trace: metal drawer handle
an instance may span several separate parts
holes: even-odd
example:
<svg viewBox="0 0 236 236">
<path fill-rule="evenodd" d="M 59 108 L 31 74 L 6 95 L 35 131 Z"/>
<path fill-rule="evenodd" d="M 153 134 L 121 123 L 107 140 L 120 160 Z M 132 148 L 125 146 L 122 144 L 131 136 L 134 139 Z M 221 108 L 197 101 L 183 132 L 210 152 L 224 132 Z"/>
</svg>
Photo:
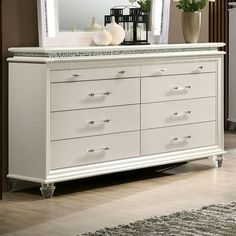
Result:
<svg viewBox="0 0 236 236">
<path fill-rule="evenodd" d="M 191 136 L 186 136 L 182 138 L 177 138 L 177 137 L 172 139 L 171 142 L 183 142 L 187 141 L 193 137 Z"/>
<path fill-rule="evenodd" d="M 111 120 L 109 119 L 104 119 L 106 120 L 98 121 L 93 120 L 88 122 L 89 125 L 93 125 L 106 124 L 111 123 Z"/>
<path fill-rule="evenodd" d="M 171 89 L 174 91 L 181 91 L 188 90 L 192 88 L 192 86 L 186 86 L 182 87 L 175 87 Z"/>
<path fill-rule="evenodd" d="M 176 117 L 189 115 L 193 112 L 191 111 L 187 111 L 180 113 L 181 112 L 176 112 L 171 115 Z"/>
<path fill-rule="evenodd" d="M 97 149 L 90 149 L 86 151 L 89 153 L 95 153 L 108 151 L 112 148 L 108 147 L 104 147 L 106 148 L 99 149 L 95 150 Z"/>
<path fill-rule="evenodd" d="M 123 75 L 127 73 L 127 71 L 123 70 L 122 70 L 118 72 L 118 74 Z"/>
<path fill-rule="evenodd" d="M 166 68 L 162 68 L 161 67 L 160 72 L 166 72 L 168 70 Z"/>
<path fill-rule="evenodd" d="M 83 74 L 76 73 L 72 75 L 72 78 L 77 78 L 81 76 Z"/>
<path fill-rule="evenodd" d="M 201 73 L 203 71 L 204 67 L 205 66 L 197 66 L 195 70 L 196 71 L 192 71 L 196 73 Z"/>
<path fill-rule="evenodd" d="M 88 96 L 91 97 L 104 97 L 112 95 L 111 94 L 111 92 L 106 92 L 102 93 L 89 93 Z"/>
</svg>

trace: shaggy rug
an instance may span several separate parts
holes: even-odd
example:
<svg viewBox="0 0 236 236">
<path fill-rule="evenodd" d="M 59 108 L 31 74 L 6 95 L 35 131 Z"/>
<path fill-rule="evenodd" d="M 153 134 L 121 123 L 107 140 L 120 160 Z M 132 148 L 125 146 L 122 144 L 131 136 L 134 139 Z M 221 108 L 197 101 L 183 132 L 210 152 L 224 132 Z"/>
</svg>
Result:
<svg viewBox="0 0 236 236">
<path fill-rule="evenodd" d="M 116 227 L 112 228 L 105 228 L 92 233 L 92 232 L 83 234 L 82 236 L 236 236 L 236 201 L 228 204 L 221 204 L 211 205 L 203 208 L 199 210 L 185 211 L 176 213 L 170 215 L 158 217 L 154 217 L 149 219 L 137 221 L 133 223 L 126 225 L 120 225 Z"/>
</svg>

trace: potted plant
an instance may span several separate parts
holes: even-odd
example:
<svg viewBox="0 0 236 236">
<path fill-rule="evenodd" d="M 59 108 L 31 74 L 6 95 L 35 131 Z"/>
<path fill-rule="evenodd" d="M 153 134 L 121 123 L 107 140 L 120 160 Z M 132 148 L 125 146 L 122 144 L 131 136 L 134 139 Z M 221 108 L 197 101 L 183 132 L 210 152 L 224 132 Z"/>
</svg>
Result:
<svg viewBox="0 0 236 236">
<path fill-rule="evenodd" d="M 150 13 L 151 9 L 151 4 L 152 0 L 129 0 L 129 2 L 133 5 L 135 3 L 137 3 L 140 8 L 141 8 L 142 12 L 146 13 Z"/>
<path fill-rule="evenodd" d="M 187 44 L 188 43 L 197 43 L 199 37 L 201 26 L 201 10 L 204 9 L 208 2 L 213 2 L 216 0 L 173 0 L 173 1 L 178 3 L 176 6 L 177 8 L 182 10 L 182 27 L 184 38 Z"/>
<path fill-rule="evenodd" d="M 137 2 L 139 5 L 142 11 L 142 12 L 146 13 L 150 13 L 151 7 L 151 0 L 137 0 Z"/>
</svg>

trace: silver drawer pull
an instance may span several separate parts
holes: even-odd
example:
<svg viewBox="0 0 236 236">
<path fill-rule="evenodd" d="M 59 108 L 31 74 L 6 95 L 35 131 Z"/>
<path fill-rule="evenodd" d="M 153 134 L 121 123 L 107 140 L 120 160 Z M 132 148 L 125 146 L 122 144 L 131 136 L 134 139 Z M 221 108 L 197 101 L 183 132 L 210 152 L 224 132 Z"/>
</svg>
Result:
<svg viewBox="0 0 236 236">
<path fill-rule="evenodd" d="M 161 67 L 160 72 L 166 72 L 168 70 L 166 68 L 162 68 Z"/>
<path fill-rule="evenodd" d="M 187 111 L 180 113 L 181 112 L 176 112 L 171 115 L 176 117 L 189 115 L 193 112 L 191 111 Z"/>
<path fill-rule="evenodd" d="M 123 75 L 127 73 L 127 71 L 123 70 L 122 70 L 118 72 L 118 74 Z"/>
<path fill-rule="evenodd" d="M 186 136 L 182 138 L 177 138 L 177 137 L 172 139 L 171 142 L 183 142 L 187 141 L 193 137 L 191 136 Z"/>
<path fill-rule="evenodd" d="M 197 66 L 195 70 L 192 72 L 197 73 L 201 73 L 203 71 L 204 67 L 205 66 Z"/>
<path fill-rule="evenodd" d="M 81 76 L 83 74 L 76 73 L 72 75 L 72 78 L 77 78 Z"/>
<path fill-rule="evenodd" d="M 192 88 L 192 86 L 186 86 L 182 87 L 175 87 L 171 89 L 174 91 L 181 91 L 188 90 Z"/>
<path fill-rule="evenodd" d="M 109 119 L 104 119 L 106 120 L 98 121 L 93 120 L 88 122 L 89 125 L 93 125 L 106 124 L 111 123 L 111 120 Z"/>
<path fill-rule="evenodd" d="M 99 149 L 95 150 L 97 149 L 90 149 L 86 151 L 89 153 L 95 153 L 108 151 L 112 148 L 108 147 L 104 147 L 106 148 Z"/>
<path fill-rule="evenodd" d="M 104 97 L 112 95 L 111 94 L 111 92 L 106 92 L 102 93 L 89 93 L 88 96 L 91 97 Z"/>
</svg>

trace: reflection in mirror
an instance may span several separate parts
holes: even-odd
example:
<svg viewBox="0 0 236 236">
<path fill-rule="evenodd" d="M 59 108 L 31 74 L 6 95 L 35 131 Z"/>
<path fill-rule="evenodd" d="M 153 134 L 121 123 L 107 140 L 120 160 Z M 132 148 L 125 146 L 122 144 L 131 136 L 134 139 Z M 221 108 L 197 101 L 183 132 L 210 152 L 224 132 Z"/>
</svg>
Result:
<svg viewBox="0 0 236 236">
<path fill-rule="evenodd" d="M 39 30 L 40 42 L 41 46 L 82 46 L 91 44 L 92 31 L 100 30 L 104 23 L 104 16 L 110 14 L 110 8 L 117 7 L 125 8 L 124 12 L 129 11 L 128 7 L 139 7 L 139 4 L 134 0 L 67 0 L 38 0 Z M 150 29 L 151 33 L 154 37 L 154 43 L 167 43 L 169 18 L 169 10 L 170 0 L 152 0 L 150 16 L 150 20 L 151 24 Z"/>
<path fill-rule="evenodd" d="M 127 0 L 85 0 L 87 1 L 81 0 L 57 0 L 57 6 L 58 16 L 59 28 L 59 32 L 80 31 L 89 30 L 93 17 L 96 23 L 101 26 L 104 25 L 104 16 L 110 14 L 110 9 L 116 6 L 122 7 L 130 5 L 129 1 Z"/>
</svg>

